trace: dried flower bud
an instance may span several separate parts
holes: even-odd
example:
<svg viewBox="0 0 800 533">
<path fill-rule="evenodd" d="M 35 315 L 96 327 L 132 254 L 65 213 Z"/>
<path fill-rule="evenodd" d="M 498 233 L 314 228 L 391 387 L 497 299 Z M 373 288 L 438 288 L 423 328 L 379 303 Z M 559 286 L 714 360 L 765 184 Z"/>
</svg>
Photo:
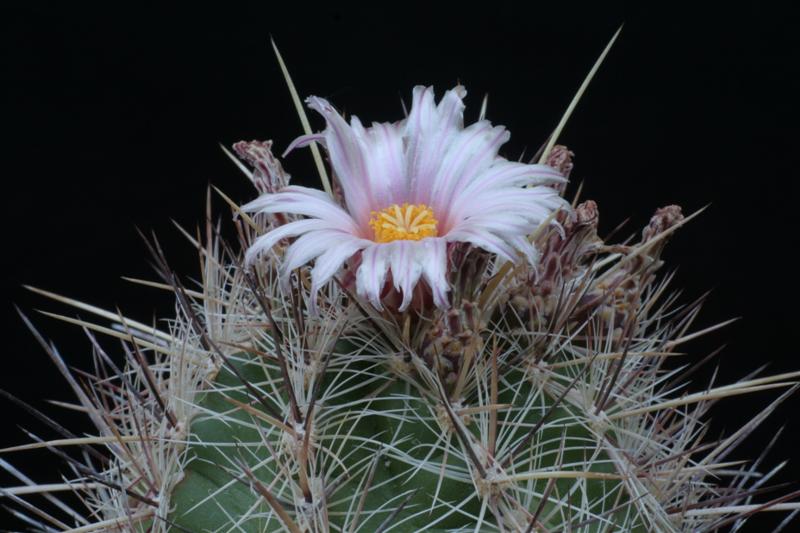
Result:
<svg viewBox="0 0 800 533">
<path fill-rule="evenodd" d="M 234 144 L 233 148 L 238 156 L 249 163 L 254 169 L 252 178 L 255 186 L 260 193 L 274 193 L 287 185 L 291 176 L 284 171 L 280 163 L 271 152 L 272 140 L 265 141 L 241 141 Z"/>
<path fill-rule="evenodd" d="M 545 162 L 545 164 L 555 169 L 565 178 L 569 178 L 571 172 L 573 168 L 573 161 L 574 153 L 565 146 L 561 145 L 555 145 L 552 149 Z M 559 183 L 555 183 L 551 186 L 561 193 L 566 189 L 566 182 L 561 182 Z"/>
<path fill-rule="evenodd" d="M 559 171 L 560 174 L 566 178 L 569 177 L 574 165 L 573 163 L 574 153 L 565 146 L 561 145 L 555 145 L 551 151 L 545 163 Z"/>
<path fill-rule="evenodd" d="M 684 218 L 680 206 L 676 205 L 670 205 L 656 210 L 649 223 L 644 229 L 642 233 L 642 242 L 646 242 L 657 235 L 681 222 Z"/>
<path fill-rule="evenodd" d="M 590 225 L 595 229 L 597 228 L 599 220 L 599 213 L 597 205 L 593 200 L 587 200 L 577 206 L 575 210 L 576 224 L 585 225 Z"/>
</svg>

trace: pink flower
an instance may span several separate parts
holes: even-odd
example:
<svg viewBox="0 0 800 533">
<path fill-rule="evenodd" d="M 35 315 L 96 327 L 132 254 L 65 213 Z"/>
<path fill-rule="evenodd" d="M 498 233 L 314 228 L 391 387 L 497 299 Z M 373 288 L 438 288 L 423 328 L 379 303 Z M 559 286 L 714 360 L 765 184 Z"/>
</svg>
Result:
<svg viewBox="0 0 800 533">
<path fill-rule="evenodd" d="M 538 256 L 527 236 L 554 210 L 567 205 L 554 189 L 544 185 L 565 180 L 553 167 L 508 161 L 496 154 L 511 135 L 501 126 L 493 126 L 485 120 L 463 127 L 463 86 L 447 91 L 437 106 L 432 88 L 414 87 L 412 107 L 407 119 L 394 123 L 375 123 L 366 129 L 355 115 L 349 125 L 327 101 L 313 96 L 306 103 L 325 118 L 327 126 L 323 133 L 303 136 L 294 141 L 288 150 L 316 141 L 324 145 L 344 196 L 344 206 L 322 191 L 299 186 L 288 186 L 276 193 L 265 194 L 242 207 L 247 212 L 296 214 L 306 217 L 282 225 L 259 237 L 246 252 L 247 263 L 285 238 L 298 237 L 287 249 L 282 266 L 284 275 L 313 260 L 311 295 L 318 292 L 356 252 L 363 252 L 356 273 L 356 290 L 378 309 L 382 309 L 380 297 L 390 271 L 394 288 L 402 294 L 401 312 L 410 305 L 414 288 L 421 278 L 429 285 L 437 307 L 448 307 L 447 243 L 467 242 L 509 261 L 516 261 L 520 254 L 533 264 Z"/>
</svg>

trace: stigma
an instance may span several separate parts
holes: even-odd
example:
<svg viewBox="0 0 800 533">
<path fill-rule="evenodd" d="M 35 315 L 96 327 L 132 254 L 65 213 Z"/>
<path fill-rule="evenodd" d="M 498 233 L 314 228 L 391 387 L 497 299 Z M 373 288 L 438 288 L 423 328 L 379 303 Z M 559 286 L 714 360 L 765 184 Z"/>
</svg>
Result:
<svg viewBox="0 0 800 533">
<path fill-rule="evenodd" d="M 374 241 L 380 243 L 386 243 L 398 240 L 417 240 L 438 235 L 437 228 L 438 223 L 431 209 L 424 204 L 411 204 L 405 203 L 401 205 L 393 204 L 379 211 L 372 211 L 369 223 L 374 232 Z"/>
</svg>

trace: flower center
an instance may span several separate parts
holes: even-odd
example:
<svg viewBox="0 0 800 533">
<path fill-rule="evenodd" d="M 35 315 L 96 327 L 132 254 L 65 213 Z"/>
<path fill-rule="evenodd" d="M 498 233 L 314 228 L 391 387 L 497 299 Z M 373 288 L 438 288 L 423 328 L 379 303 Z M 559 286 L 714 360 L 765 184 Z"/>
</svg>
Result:
<svg viewBox="0 0 800 533">
<path fill-rule="evenodd" d="M 374 241 L 381 243 L 385 243 L 397 240 L 418 240 L 437 235 L 437 221 L 431 209 L 424 204 L 411 205 L 405 202 L 402 206 L 398 204 L 393 204 L 379 211 L 372 211 L 371 215 L 370 224 L 374 231 Z"/>
</svg>

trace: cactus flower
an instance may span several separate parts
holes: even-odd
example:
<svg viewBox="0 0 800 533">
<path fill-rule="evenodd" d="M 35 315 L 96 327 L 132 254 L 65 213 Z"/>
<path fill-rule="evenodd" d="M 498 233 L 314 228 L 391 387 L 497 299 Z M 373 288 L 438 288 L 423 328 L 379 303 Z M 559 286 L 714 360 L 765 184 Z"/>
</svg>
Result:
<svg viewBox="0 0 800 533">
<path fill-rule="evenodd" d="M 349 124 L 326 100 L 312 96 L 306 103 L 325 118 L 328 127 L 321 133 L 301 136 L 290 145 L 289 150 L 317 141 L 325 147 L 343 197 L 341 204 L 324 192 L 300 186 L 288 186 L 275 193 L 266 193 L 243 207 L 246 212 L 283 213 L 306 217 L 285 223 L 260 236 L 247 251 L 248 263 L 285 238 L 297 237 L 287 250 L 283 265 L 284 275 L 313 260 L 312 299 L 351 256 L 361 253 L 356 273 L 356 290 L 378 309 L 382 309 L 381 296 L 389 275 L 394 288 L 402 294 L 401 312 L 410 305 L 415 286 L 422 278 L 430 289 L 436 306 L 443 308 L 448 306 L 447 243 L 466 242 L 496 255 L 506 261 L 516 261 L 521 255 L 534 265 L 537 252 L 527 236 L 555 210 L 567 204 L 549 184 L 565 180 L 552 166 L 511 162 L 498 155 L 498 150 L 510 137 L 508 130 L 482 119 L 464 128 L 463 119 L 465 89 L 459 86 L 446 92 L 437 106 L 431 87 L 415 87 L 410 112 L 404 120 L 364 127 L 355 115 Z"/>
</svg>

